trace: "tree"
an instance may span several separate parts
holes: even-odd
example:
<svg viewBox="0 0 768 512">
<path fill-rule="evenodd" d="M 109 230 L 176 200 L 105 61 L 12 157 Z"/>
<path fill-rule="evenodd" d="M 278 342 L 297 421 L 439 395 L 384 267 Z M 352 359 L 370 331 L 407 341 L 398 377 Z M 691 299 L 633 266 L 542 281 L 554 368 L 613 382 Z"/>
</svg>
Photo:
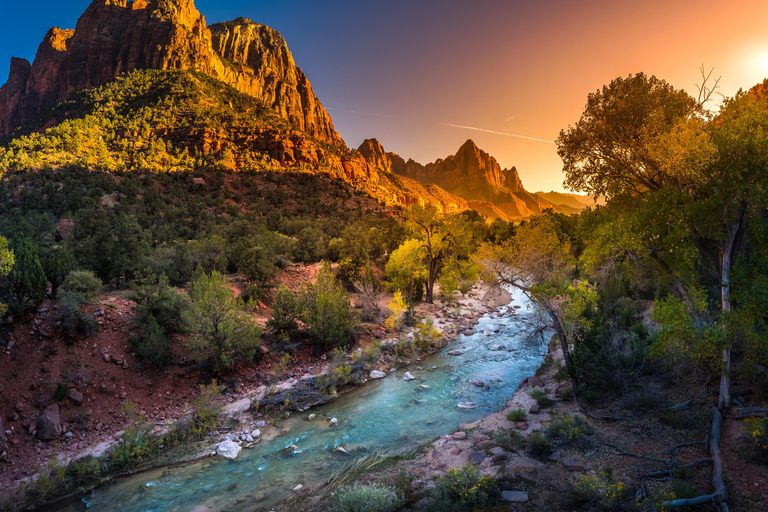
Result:
<svg viewBox="0 0 768 512">
<path fill-rule="evenodd" d="M 47 287 L 47 281 L 35 247 L 25 235 L 18 234 L 10 240 L 10 247 L 14 263 L 6 277 L 2 286 L 4 299 L 9 301 L 11 313 L 16 314 L 23 314 L 38 307 L 45 298 Z"/>
<path fill-rule="evenodd" d="M 63 247 L 45 247 L 40 252 L 40 258 L 44 273 L 51 285 L 50 298 L 55 300 L 58 289 L 64 282 L 68 274 L 77 267 L 77 262 L 73 256 Z"/>
<path fill-rule="evenodd" d="M 675 89 L 665 81 L 639 73 L 624 79 L 619 77 L 600 90 L 589 95 L 585 109 L 576 125 L 561 132 L 556 142 L 566 176 L 565 185 L 571 189 L 611 197 L 627 192 L 641 193 L 647 190 L 656 190 L 668 183 L 660 161 L 653 156 L 650 144 L 701 107 L 684 91 Z"/>
<path fill-rule="evenodd" d="M 9 249 L 8 242 L 4 237 L 0 236 L 0 282 L 2 282 L 2 278 L 10 273 L 15 261 L 13 251 Z M 1 302 L 0 303 L 0 318 L 7 310 L 7 305 Z"/>
<path fill-rule="evenodd" d="M 433 300 L 433 289 L 440 273 L 448 259 L 458 257 L 469 252 L 471 248 L 471 235 L 464 221 L 457 215 L 443 215 L 432 205 L 422 206 L 416 205 L 409 210 L 408 219 L 417 235 L 423 249 L 423 262 L 426 269 L 426 301 L 431 304 Z"/>
<path fill-rule="evenodd" d="M 358 321 L 353 313 L 348 293 L 344 289 L 336 280 L 327 261 L 317 274 L 315 283 L 305 283 L 299 294 L 299 300 L 302 310 L 301 320 L 307 327 L 306 333 L 314 342 L 316 346 L 324 351 L 328 351 L 349 344 L 357 328 Z"/>
<path fill-rule="evenodd" d="M 243 311 L 244 305 L 236 300 L 224 279 L 216 270 L 209 275 L 203 273 L 192 284 L 189 291 L 192 302 L 191 306 L 184 311 L 182 317 L 194 337 L 189 345 L 197 359 L 217 373 L 232 368 L 236 361 L 243 359 L 252 359 L 257 352 L 261 330 L 254 320 Z"/>
<path fill-rule="evenodd" d="M 426 252 L 420 240 L 413 238 L 407 240 L 391 254 L 385 266 L 385 275 L 389 283 L 390 291 L 400 290 L 404 291 L 408 299 L 420 297 L 423 289 L 423 283 L 427 280 L 428 270 L 424 262 L 426 258 Z"/>
<path fill-rule="evenodd" d="M 519 289 L 543 308 L 550 318 L 560 341 L 566 365 L 572 377 L 576 375 L 570 355 L 568 331 L 572 329 L 568 324 L 568 315 L 574 320 L 578 315 L 579 311 L 568 310 L 569 303 L 584 305 L 584 301 L 578 296 L 587 293 L 587 289 L 579 290 L 570 285 L 575 262 L 569 251 L 570 245 L 558 228 L 554 220 L 548 216 L 539 216 L 521 225 L 517 230 L 515 237 L 497 245 L 488 243 L 481 246 L 475 257 L 483 280 L 495 286 L 508 285 Z"/>
</svg>

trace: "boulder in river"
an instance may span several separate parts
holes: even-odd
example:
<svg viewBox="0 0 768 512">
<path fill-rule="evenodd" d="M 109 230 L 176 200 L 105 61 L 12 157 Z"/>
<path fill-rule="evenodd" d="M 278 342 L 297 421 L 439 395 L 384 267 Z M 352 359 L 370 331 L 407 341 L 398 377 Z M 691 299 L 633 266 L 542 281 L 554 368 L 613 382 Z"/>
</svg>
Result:
<svg viewBox="0 0 768 512">
<path fill-rule="evenodd" d="M 405 372 L 404 376 L 403 374 L 403 379 L 407 381 L 411 381 L 415 379 L 415 377 L 409 372 Z"/>
<path fill-rule="evenodd" d="M 376 370 L 372 370 L 370 373 L 370 378 L 373 379 L 379 379 L 384 378 L 386 377 L 386 373 Z"/>
<path fill-rule="evenodd" d="M 477 387 L 484 387 L 485 385 L 486 384 L 482 381 L 478 380 L 469 380 L 469 383 Z"/>
<path fill-rule="evenodd" d="M 469 329 L 465 329 L 462 334 L 465 336 L 471 336 L 475 334 L 473 330 Z"/>
<path fill-rule="evenodd" d="M 457 356 L 463 355 L 465 353 L 461 350 L 456 349 L 448 352 L 448 355 Z"/>
<path fill-rule="evenodd" d="M 217 453 L 222 456 L 229 459 L 236 459 L 241 449 L 240 445 L 231 441 L 222 441 L 217 447 Z"/>
<path fill-rule="evenodd" d="M 463 409 L 473 409 L 478 407 L 478 404 L 474 402 L 466 401 L 462 401 L 464 402 L 459 402 L 457 405 L 458 408 Z"/>
</svg>

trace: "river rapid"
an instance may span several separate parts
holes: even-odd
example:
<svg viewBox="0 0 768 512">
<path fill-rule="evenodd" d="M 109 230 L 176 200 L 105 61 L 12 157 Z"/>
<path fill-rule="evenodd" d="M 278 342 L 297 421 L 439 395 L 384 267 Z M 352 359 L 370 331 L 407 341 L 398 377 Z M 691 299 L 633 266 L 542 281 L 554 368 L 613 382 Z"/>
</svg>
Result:
<svg viewBox="0 0 768 512">
<path fill-rule="evenodd" d="M 546 343 L 536 331 L 532 307 L 520 292 L 512 292 L 513 302 L 480 318 L 472 336 L 462 335 L 435 354 L 388 373 L 386 378 L 369 382 L 331 402 L 280 420 L 280 434 L 271 439 L 262 439 L 252 448 L 243 450 L 236 460 L 212 457 L 169 468 L 160 468 L 129 477 L 98 489 L 82 501 L 63 508 L 61 512 L 91 511 L 98 512 L 204 512 L 281 510 L 280 503 L 293 495 L 295 486 L 311 487 L 348 468 L 357 458 L 373 453 L 394 453 L 413 449 L 442 435 L 454 433 L 460 423 L 471 422 L 499 410 L 516 391 L 521 380 L 535 371 L 546 355 Z M 459 402 L 475 402 L 475 409 L 457 408 Z M 408 370 L 416 379 L 406 382 L 402 376 Z M 464 353 L 457 356 L 447 353 L 458 349 Z M 311 421 L 307 419 L 311 413 L 317 416 Z M 340 446 L 349 453 L 336 451 Z M 329 422 L 337 417 L 337 425 Z"/>
</svg>

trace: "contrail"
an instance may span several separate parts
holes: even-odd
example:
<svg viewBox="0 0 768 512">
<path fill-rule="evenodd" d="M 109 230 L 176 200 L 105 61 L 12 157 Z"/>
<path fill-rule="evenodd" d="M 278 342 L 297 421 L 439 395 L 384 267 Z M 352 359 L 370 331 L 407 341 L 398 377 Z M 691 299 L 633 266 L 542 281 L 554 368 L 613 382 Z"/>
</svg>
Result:
<svg viewBox="0 0 768 512">
<path fill-rule="evenodd" d="M 472 130 L 490 133 L 525 139 L 541 142 L 555 144 L 554 141 L 536 138 L 520 135 L 504 132 L 496 131 L 474 127 L 468 126 L 457 125 L 448 123 L 439 123 L 440 125 L 457 128 Z"/>
</svg>

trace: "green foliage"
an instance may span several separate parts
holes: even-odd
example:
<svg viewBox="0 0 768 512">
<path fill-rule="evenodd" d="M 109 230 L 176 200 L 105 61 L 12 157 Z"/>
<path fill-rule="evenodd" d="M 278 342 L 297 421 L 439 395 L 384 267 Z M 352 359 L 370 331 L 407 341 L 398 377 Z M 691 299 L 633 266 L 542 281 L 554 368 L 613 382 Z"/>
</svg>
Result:
<svg viewBox="0 0 768 512">
<path fill-rule="evenodd" d="M 568 415 L 553 419 L 549 424 L 546 431 L 548 438 L 563 445 L 569 445 L 573 443 L 583 441 L 586 437 L 592 433 L 592 430 L 582 415 Z"/>
<path fill-rule="evenodd" d="M 102 287 L 102 281 L 89 270 L 72 270 L 67 274 L 61 287 L 64 291 L 76 293 L 82 295 L 87 303 L 96 298 Z"/>
<path fill-rule="evenodd" d="M 13 265 L 5 277 L 0 277 L 0 296 L 9 307 L 12 314 L 22 314 L 35 309 L 42 303 L 45 298 L 47 287 L 47 281 L 39 258 L 37 249 L 25 235 L 17 234 L 10 241 L 10 247 L 13 257 Z M 9 255 L 6 248 L 4 252 L 6 259 Z M 6 263 L 5 268 L 9 267 Z"/>
<path fill-rule="evenodd" d="M 553 399 L 549 398 L 548 393 L 544 390 L 539 388 L 535 388 L 529 391 L 529 395 L 535 400 L 540 407 L 548 407 L 554 404 Z"/>
<path fill-rule="evenodd" d="M 148 364 L 158 366 L 163 366 L 169 363 L 172 357 L 169 340 L 163 328 L 159 324 L 151 313 L 143 322 L 141 335 L 131 338 L 131 345 L 138 356 L 142 361 Z"/>
<path fill-rule="evenodd" d="M 437 496 L 436 501 L 444 501 L 466 507 L 469 511 L 474 507 L 482 507 L 490 503 L 496 491 L 497 485 L 496 481 L 493 477 L 483 474 L 475 466 L 467 464 L 459 468 L 451 468 L 446 470 L 444 475 L 437 477 L 435 484 L 435 492 Z"/>
<path fill-rule="evenodd" d="M 539 460 L 546 460 L 548 456 L 552 453 L 552 441 L 546 436 L 540 432 L 534 432 L 528 439 L 528 454 L 532 457 Z"/>
<path fill-rule="evenodd" d="M 306 327 L 306 334 L 317 348 L 327 351 L 337 347 L 348 345 L 357 329 L 358 321 L 353 314 L 348 293 L 337 283 L 329 266 L 326 262 L 317 274 L 315 283 L 305 283 L 300 292 L 299 302 L 302 306 L 303 314 L 301 319 Z"/>
<path fill-rule="evenodd" d="M 362 308 L 362 321 L 374 321 L 378 316 L 380 312 L 379 302 L 380 298 L 383 293 L 383 285 L 370 264 L 367 264 L 363 269 L 358 280 L 354 281 L 354 287 L 358 294 L 360 299 L 359 301 Z"/>
<path fill-rule="evenodd" d="M 192 406 L 195 413 L 195 422 L 201 433 L 206 433 L 214 430 L 218 426 L 222 411 L 221 406 L 216 402 L 224 389 L 224 386 L 217 384 L 215 380 L 207 385 L 199 385 L 200 393 L 197 398 L 193 401 Z"/>
<path fill-rule="evenodd" d="M 500 429 L 491 433 L 491 439 L 500 447 L 507 451 L 518 451 L 523 447 L 525 443 L 523 438 L 517 430 L 511 429 Z"/>
<path fill-rule="evenodd" d="M 183 311 L 182 317 L 193 337 L 189 347 L 199 362 L 217 372 L 231 368 L 238 359 L 253 359 L 257 352 L 261 330 L 254 320 L 243 311 L 244 305 L 236 300 L 224 279 L 218 272 L 214 271 L 209 275 L 203 274 L 192 283 L 189 292 L 192 302 L 190 307 Z"/>
<path fill-rule="evenodd" d="M 4 237 L 0 236 L 0 282 L 2 282 L 2 278 L 8 274 L 9 274 L 14 264 L 15 260 L 13 251 L 9 249 L 7 240 Z M 0 301 L 0 317 L 6 313 L 7 306 Z"/>
<path fill-rule="evenodd" d="M 351 383 L 353 378 L 351 365 L 346 363 L 346 354 L 344 349 L 340 348 L 335 348 L 331 354 L 332 363 L 327 373 L 318 377 L 318 387 L 332 396 L 335 396 L 338 390 L 345 385 Z"/>
<path fill-rule="evenodd" d="M 413 299 L 421 294 L 425 282 L 428 276 L 428 270 L 423 261 L 426 253 L 420 240 L 414 238 L 407 240 L 390 255 L 385 267 L 385 274 L 390 291 L 401 290 L 406 293 L 406 297 Z"/>
<path fill-rule="evenodd" d="M 425 351 L 429 350 L 430 347 L 439 345 L 443 339 L 443 333 L 434 327 L 434 321 L 431 317 L 426 317 L 422 322 L 417 323 L 414 337 L 414 345 L 420 350 Z"/>
<path fill-rule="evenodd" d="M 271 317 L 266 324 L 268 328 L 272 329 L 277 333 L 283 333 L 289 335 L 298 329 L 298 321 L 302 315 L 301 303 L 297 299 L 294 293 L 289 290 L 285 285 L 281 285 L 278 289 L 273 300 Z"/>
<path fill-rule="evenodd" d="M 140 257 L 148 252 L 148 244 L 147 235 L 138 222 L 137 217 L 114 209 L 93 208 L 80 210 L 74 219 L 75 228 L 67 243 L 72 253 L 84 268 L 91 270 L 101 279 L 106 282 L 116 281 L 122 278 L 130 279 L 139 268 Z"/>
<path fill-rule="evenodd" d="M 513 422 L 520 422 L 525 421 L 527 415 L 527 411 L 522 408 L 517 408 L 519 409 L 514 409 L 508 412 L 506 416 L 507 420 Z"/>
<path fill-rule="evenodd" d="M 183 293 L 169 285 L 169 280 L 164 274 L 156 275 L 147 268 L 144 272 L 138 271 L 135 279 L 131 284 L 133 291 L 129 297 L 137 303 L 134 323 L 142 328 L 149 316 L 153 316 L 166 335 L 182 332 L 184 328 L 184 324 L 181 314 L 190 304 L 189 298 Z"/>
<path fill-rule="evenodd" d="M 86 299 L 81 293 L 70 291 L 66 291 L 60 294 L 58 309 L 55 318 L 57 322 L 61 322 L 62 333 L 66 339 L 71 341 L 75 339 L 79 336 L 84 336 L 89 337 L 94 335 L 99 329 L 98 321 L 87 313 L 81 311 L 82 305 L 86 303 Z"/>
<path fill-rule="evenodd" d="M 55 298 L 59 287 L 66 281 L 68 276 L 77 266 L 77 262 L 64 247 L 42 247 L 40 250 L 40 259 L 46 279 L 51 283 L 51 290 L 50 297 Z"/>
<path fill-rule="evenodd" d="M 55 390 L 53 396 L 54 400 L 61 401 L 66 399 L 68 393 L 68 389 L 66 385 L 62 382 L 58 382 Z"/>
<path fill-rule="evenodd" d="M 391 487 L 382 485 L 368 485 L 355 484 L 355 485 L 342 488 L 332 493 L 328 510 L 332 512 L 392 512 L 398 509 L 404 505 L 404 500 Z"/>
<path fill-rule="evenodd" d="M 450 258 L 445 263 L 438 281 L 441 294 L 446 300 L 452 303 L 454 292 L 458 290 L 464 295 L 477 280 L 479 272 L 479 268 L 476 263 L 470 260 L 463 260 L 455 258 Z"/>
<path fill-rule="evenodd" d="M 589 510 L 636 510 L 635 505 L 628 501 L 631 497 L 631 489 L 626 483 L 613 480 L 612 471 L 599 471 L 595 476 L 581 476 L 570 488 L 567 496 L 568 502 L 565 506 L 569 508 Z"/>
</svg>

